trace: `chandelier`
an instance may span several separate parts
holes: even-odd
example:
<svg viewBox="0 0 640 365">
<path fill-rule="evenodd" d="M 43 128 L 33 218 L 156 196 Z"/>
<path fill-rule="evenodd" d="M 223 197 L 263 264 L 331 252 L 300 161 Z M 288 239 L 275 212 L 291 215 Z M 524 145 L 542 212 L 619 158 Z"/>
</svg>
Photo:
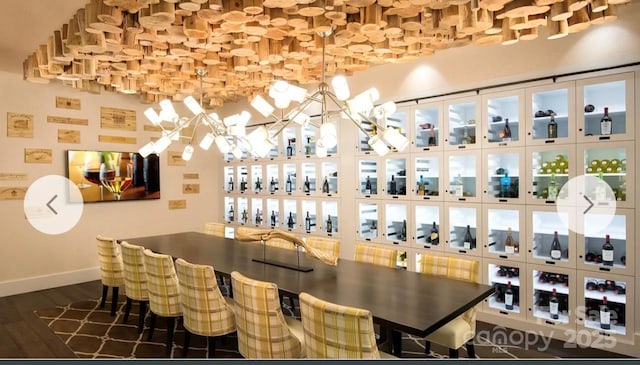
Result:
<svg viewBox="0 0 640 365">
<path fill-rule="evenodd" d="M 321 77 L 318 89 L 308 96 L 306 89 L 293 85 L 283 80 L 279 80 L 273 83 L 268 94 L 274 101 L 275 108 L 260 95 L 255 96 L 250 103 L 263 117 L 274 119 L 270 127 L 260 126 L 246 136 L 252 151 L 259 157 L 265 157 L 272 148 L 276 146 L 276 137 L 288 126 L 292 124 L 302 126 L 311 125 L 319 129 L 319 137 L 316 144 L 316 153 L 318 157 L 326 157 L 328 149 L 335 147 L 338 141 L 337 130 L 333 121 L 340 119 L 348 119 L 365 135 L 369 146 L 380 156 L 387 154 L 392 147 L 399 152 L 409 145 L 409 140 L 393 127 L 387 127 L 387 118 L 396 111 L 396 104 L 390 101 L 377 106 L 373 106 L 380 98 L 377 88 L 371 88 L 350 99 L 350 90 L 345 76 L 337 75 L 331 80 L 332 91 L 325 80 L 326 54 L 326 38 L 331 35 L 332 28 L 325 31 L 316 33 L 322 38 L 322 50 Z M 307 110 L 315 103 L 320 105 L 319 121 L 312 121 Z M 364 120 L 381 133 L 373 135 L 361 125 Z M 285 113 L 284 110 L 290 106 L 291 102 L 299 103 Z M 281 117 L 274 115 L 276 108 L 281 109 Z"/>
</svg>

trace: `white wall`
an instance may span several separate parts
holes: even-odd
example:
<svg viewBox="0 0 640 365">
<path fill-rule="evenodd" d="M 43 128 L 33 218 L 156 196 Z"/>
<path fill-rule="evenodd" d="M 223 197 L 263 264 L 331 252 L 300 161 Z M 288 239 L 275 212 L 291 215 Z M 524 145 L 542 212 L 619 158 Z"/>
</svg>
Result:
<svg viewBox="0 0 640 365">
<path fill-rule="evenodd" d="M 85 204 L 83 216 L 75 228 L 65 234 L 54 236 L 43 234 L 31 227 L 23 214 L 23 200 L 0 200 L 0 230 L 2 237 L 0 244 L 0 297 L 12 294 L 99 278 L 95 240 L 97 234 L 122 238 L 190 230 L 201 231 L 204 222 L 214 219 L 214 210 L 218 205 L 214 177 L 219 170 L 210 167 L 220 156 L 212 152 L 197 151 L 186 167 L 167 166 L 166 152 L 160 156 L 161 168 L 161 200 Z M 159 133 L 142 131 L 146 119 L 142 113 L 147 106 L 139 103 L 137 97 L 106 93 L 96 95 L 78 91 L 58 83 L 44 85 L 32 84 L 22 80 L 22 75 L 0 72 L 0 172 L 28 173 L 28 181 L 0 181 L 0 187 L 26 186 L 41 177 L 50 174 L 65 175 L 67 149 L 98 149 L 120 151 L 134 151 Z M 125 132 L 100 128 L 100 106 L 137 110 L 138 132 Z M 6 138 L 6 112 L 33 114 L 35 118 L 34 139 Z M 53 148 L 53 164 L 24 164 L 24 148 Z M 201 179 L 185 181 L 191 183 L 200 182 L 200 195 L 182 195 L 182 173 L 198 172 Z M 81 144 L 58 144 L 57 129 L 78 129 L 81 134 Z M 47 123 L 47 115 L 89 119 L 89 127 Z M 137 145 L 98 143 L 98 134 L 137 137 Z M 56 95 L 81 99 L 81 111 L 55 108 Z M 187 210 L 168 210 L 168 199 L 187 199 Z M 180 150 L 184 147 L 180 145 L 169 149 Z"/>
</svg>

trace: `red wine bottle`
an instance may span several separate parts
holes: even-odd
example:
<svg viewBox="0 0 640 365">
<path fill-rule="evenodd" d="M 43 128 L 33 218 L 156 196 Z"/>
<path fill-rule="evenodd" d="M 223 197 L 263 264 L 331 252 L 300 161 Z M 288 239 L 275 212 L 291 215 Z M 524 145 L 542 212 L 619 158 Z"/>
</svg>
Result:
<svg viewBox="0 0 640 365">
<path fill-rule="evenodd" d="M 557 138 L 558 126 L 555 120 L 555 115 L 552 113 L 550 116 L 550 120 L 547 126 L 547 131 L 548 137 L 549 139 L 553 139 Z"/>
<path fill-rule="evenodd" d="M 513 290 L 511 287 L 511 281 L 507 281 L 507 287 L 505 293 L 505 302 L 504 300 L 506 310 L 513 310 L 513 303 L 514 295 Z"/>
<path fill-rule="evenodd" d="M 607 298 L 605 295 L 603 298 L 602 304 L 600 307 L 600 327 L 603 329 L 610 330 L 611 313 L 607 304 Z"/>
<path fill-rule="evenodd" d="M 554 288 L 549 299 L 549 307 L 550 317 L 557 320 L 559 317 L 559 311 L 558 304 L 559 304 L 557 296 L 556 289 Z"/>
<path fill-rule="evenodd" d="M 601 134 L 602 135 L 610 135 L 612 132 L 612 120 L 609 116 L 608 111 L 608 107 L 604 107 L 604 114 L 600 122 Z"/>
<path fill-rule="evenodd" d="M 610 236 L 607 234 L 605 238 L 605 242 L 602 247 L 602 264 L 608 266 L 613 266 L 614 256 L 614 248 L 610 241 Z"/>
<path fill-rule="evenodd" d="M 550 255 L 551 259 L 558 260 L 560 260 L 562 255 L 562 249 L 560 243 L 558 239 L 558 232 L 554 230 L 554 237 L 551 246 Z"/>
</svg>

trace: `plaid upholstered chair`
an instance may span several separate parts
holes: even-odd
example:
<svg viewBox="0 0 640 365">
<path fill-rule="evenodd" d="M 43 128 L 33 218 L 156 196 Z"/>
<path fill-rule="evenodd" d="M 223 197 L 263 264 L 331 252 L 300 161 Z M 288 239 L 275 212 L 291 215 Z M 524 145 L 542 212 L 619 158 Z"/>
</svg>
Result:
<svg viewBox="0 0 640 365">
<path fill-rule="evenodd" d="M 306 239 L 307 245 L 316 249 L 322 251 L 335 257 L 339 257 L 340 253 L 340 241 L 336 239 L 330 239 L 319 237 L 315 237 L 311 236 Z"/>
<path fill-rule="evenodd" d="M 339 305 L 322 300 L 303 292 L 299 297 L 304 335 L 305 353 L 307 358 L 318 359 L 322 358 L 343 359 L 369 359 L 390 358 L 394 357 L 378 350 L 375 335 L 371 312 L 364 309 Z"/>
<path fill-rule="evenodd" d="M 172 257 L 168 255 L 160 254 L 155 253 L 147 249 L 144 250 L 145 262 L 145 268 L 147 276 L 147 284 L 151 315 L 150 327 L 148 335 L 148 341 L 152 339 L 157 316 L 167 317 L 167 331 L 166 354 L 169 358 L 172 351 L 176 317 L 182 316 L 182 309 L 180 299 L 180 291 L 178 279 L 175 270 Z"/>
<path fill-rule="evenodd" d="M 182 259 L 176 259 L 175 265 L 180 287 L 180 294 L 185 334 L 183 357 L 187 354 L 191 333 L 207 337 L 209 350 L 208 357 L 215 357 L 215 338 L 231 333 L 236 331 L 233 299 L 223 297 L 217 284 L 214 270 L 212 266 L 192 264 Z"/>
<path fill-rule="evenodd" d="M 124 267 L 124 273 L 125 291 L 127 299 L 125 309 L 125 314 L 123 319 L 123 323 L 127 323 L 129 316 L 133 300 L 139 301 L 139 310 L 138 333 L 142 333 L 146 314 L 147 306 L 149 299 L 147 288 L 147 279 L 144 264 L 144 247 L 130 244 L 122 240 L 121 245 L 122 258 Z"/>
<path fill-rule="evenodd" d="M 112 287 L 112 295 L 111 316 L 115 316 L 118 301 L 119 287 L 125 285 L 123 264 L 119 246 L 114 239 L 98 235 L 96 238 L 102 285 L 103 283 L 100 308 L 104 308 L 105 305 L 109 287 Z"/>
<path fill-rule="evenodd" d="M 426 337 L 425 353 L 430 353 L 430 343 L 433 342 L 445 347 L 449 348 L 449 354 L 450 358 L 458 358 L 459 348 L 465 345 L 470 358 L 475 358 L 475 349 L 473 343 L 473 338 L 475 337 L 476 321 L 476 306 L 467 311 Z M 454 279 L 475 282 L 479 282 L 479 263 L 475 260 L 450 257 L 435 257 L 432 255 L 422 255 L 422 261 L 421 272 L 426 273 L 443 276 Z M 442 275 L 442 261 L 446 258 L 446 274 Z"/>
<path fill-rule="evenodd" d="M 225 231 L 225 225 L 221 223 L 207 222 L 204 227 L 204 233 L 206 234 L 213 235 L 219 237 L 224 237 Z"/>
<path fill-rule="evenodd" d="M 301 322 L 289 317 L 284 316 L 278 301 L 278 289 L 277 284 L 254 280 L 234 271 L 231 275 L 234 299 L 236 304 L 235 308 L 238 339 L 238 349 L 241 355 L 246 358 L 262 358 L 266 359 L 289 358 L 303 358 L 303 348 L 302 344 L 303 336 Z"/>
<path fill-rule="evenodd" d="M 397 250 L 379 246 L 357 243 L 355 247 L 355 261 L 360 262 L 373 264 L 392 268 L 396 268 Z"/>
</svg>

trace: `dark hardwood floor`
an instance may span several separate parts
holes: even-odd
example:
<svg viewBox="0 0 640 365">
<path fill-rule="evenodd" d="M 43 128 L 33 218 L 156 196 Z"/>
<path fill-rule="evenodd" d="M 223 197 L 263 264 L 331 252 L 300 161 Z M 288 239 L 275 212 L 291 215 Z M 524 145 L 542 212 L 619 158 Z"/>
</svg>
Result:
<svg viewBox="0 0 640 365">
<path fill-rule="evenodd" d="M 102 284 L 98 281 L 90 282 L 6 297 L 0 298 L 0 358 L 71 358 L 75 357 L 65 344 L 60 340 L 34 312 L 36 310 L 68 305 L 72 303 L 100 297 Z M 624 357 L 623 355 L 590 348 L 567 348 L 562 341 L 552 340 L 550 348 L 543 350 L 548 354 L 564 358 L 607 358 Z M 493 325 L 486 323 L 478 322 L 477 331 L 492 331 Z"/>
</svg>

